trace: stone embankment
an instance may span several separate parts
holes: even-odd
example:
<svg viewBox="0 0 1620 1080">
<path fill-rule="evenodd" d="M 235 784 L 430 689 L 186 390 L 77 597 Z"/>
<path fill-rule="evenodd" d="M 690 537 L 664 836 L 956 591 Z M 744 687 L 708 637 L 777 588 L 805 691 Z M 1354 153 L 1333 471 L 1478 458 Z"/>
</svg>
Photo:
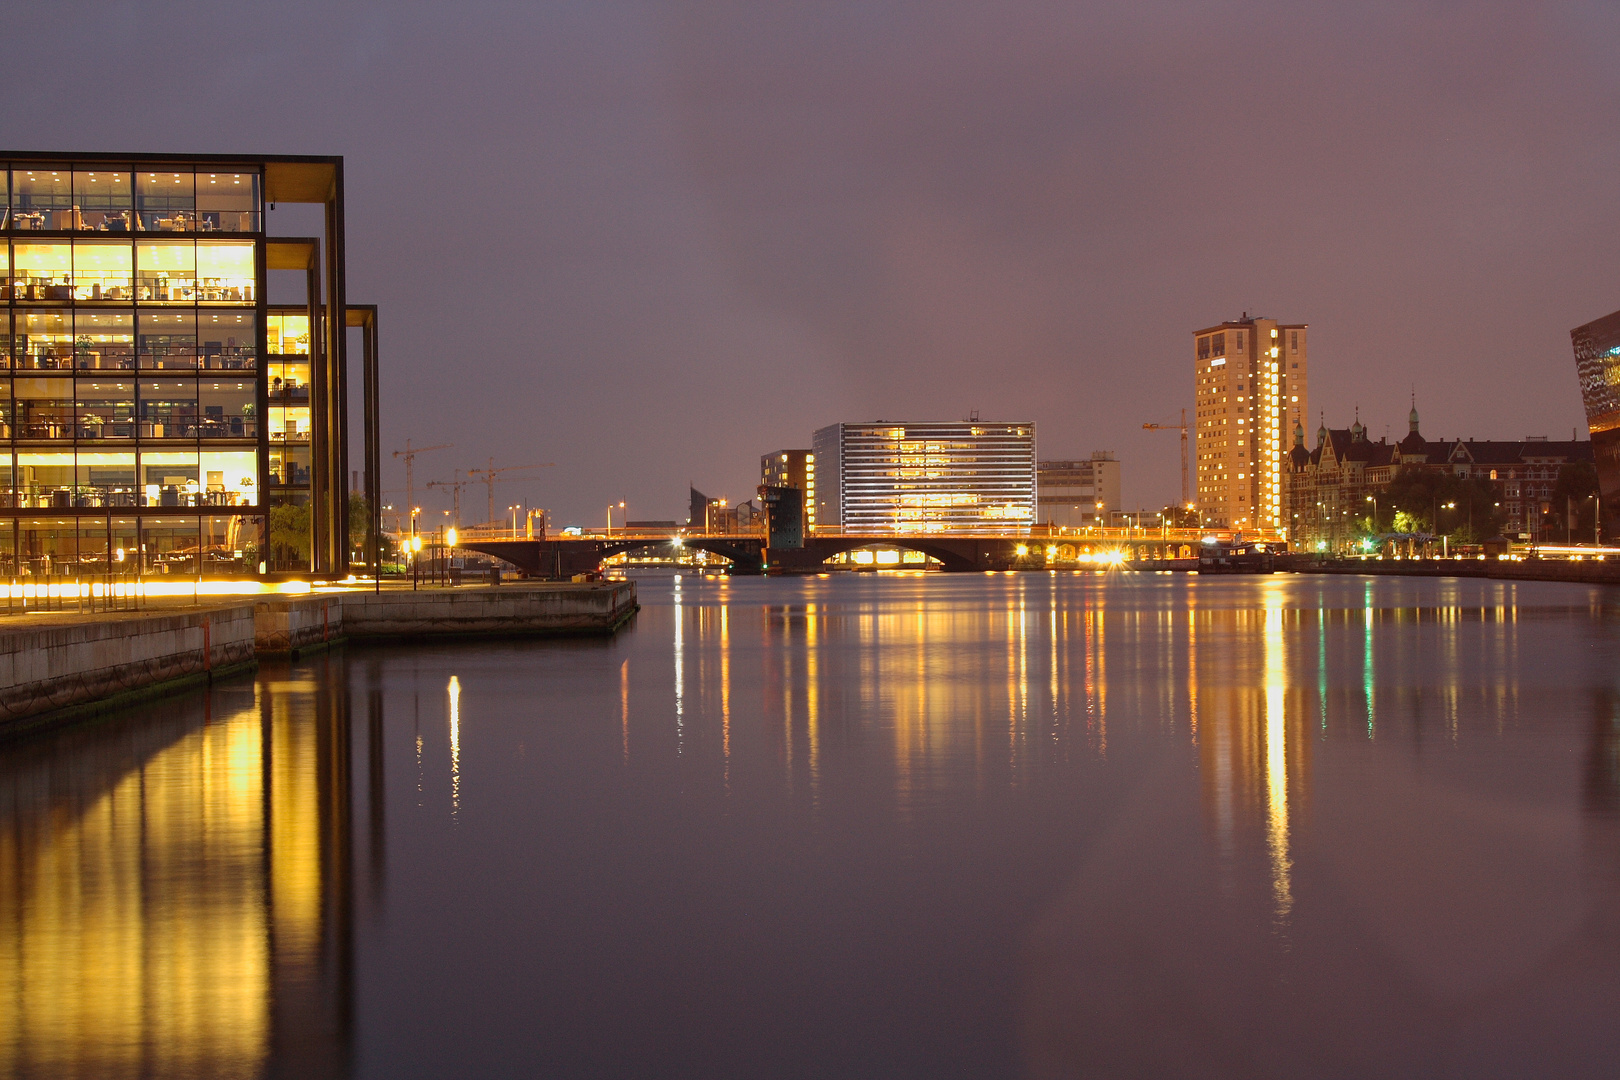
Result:
<svg viewBox="0 0 1620 1080">
<path fill-rule="evenodd" d="M 1572 561 L 1548 559 L 1504 560 L 1491 559 L 1439 560 L 1364 560 L 1354 559 L 1324 560 L 1309 556 L 1289 556 L 1287 565 L 1279 564 L 1278 569 L 1292 572 L 1390 576 L 1467 577 L 1522 581 L 1547 581 L 1592 584 L 1620 584 L 1620 561 Z"/>
<path fill-rule="evenodd" d="M 449 638 L 609 635 L 638 610 L 633 581 L 422 590 L 346 591 L 225 601 L 211 606 L 92 614 L 46 613 L 18 616 L 0 621 L 0 736 L 122 706 L 249 668 L 262 656 L 295 656 L 342 641 L 424 641 Z"/>
</svg>

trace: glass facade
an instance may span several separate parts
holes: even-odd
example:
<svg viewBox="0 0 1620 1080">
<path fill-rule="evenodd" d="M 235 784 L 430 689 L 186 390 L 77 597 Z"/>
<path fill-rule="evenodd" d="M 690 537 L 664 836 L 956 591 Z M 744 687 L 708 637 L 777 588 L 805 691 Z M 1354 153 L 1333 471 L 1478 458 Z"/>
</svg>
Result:
<svg viewBox="0 0 1620 1080">
<path fill-rule="evenodd" d="M 156 165 L 100 160 L 0 162 L 0 508 L 7 521 L 0 538 L 0 576 L 135 570 L 145 573 L 258 573 L 264 550 L 269 431 L 262 419 L 270 402 L 265 331 L 275 318 L 264 303 L 263 178 L 259 166 Z"/>
<path fill-rule="evenodd" d="M 1620 311 L 1571 330 L 1571 335 L 1579 382 L 1598 474 L 1601 497 L 1611 508 L 1620 504 Z"/>
<path fill-rule="evenodd" d="M 975 533 L 1003 535 L 1028 529 L 1036 520 L 1035 425 L 1031 422 L 968 422 L 837 424 L 816 431 L 812 450 L 817 467 L 818 527 L 840 529 L 846 533 Z"/>
</svg>

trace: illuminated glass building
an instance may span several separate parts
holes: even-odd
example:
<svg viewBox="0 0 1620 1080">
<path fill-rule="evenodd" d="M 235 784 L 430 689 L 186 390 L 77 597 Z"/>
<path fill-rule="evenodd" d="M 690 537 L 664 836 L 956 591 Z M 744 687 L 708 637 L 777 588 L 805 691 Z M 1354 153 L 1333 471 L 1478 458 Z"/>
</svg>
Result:
<svg viewBox="0 0 1620 1080">
<path fill-rule="evenodd" d="M 847 533 L 937 532 L 1002 534 L 1028 528 L 1036 519 L 1035 425 L 1031 422 L 972 421 L 957 422 L 836 424 L 815 431 L 812 448 L 817 469 L 816 522 L 818 529 L 841 529 Z"/>
<path fill-rule="evenodd" d="M 109 571 L 197 575 L 283 571 L 344 575 L 349 565 L 346 326 L 360 325 L 365 332 L 368 494 L 375 509 L 375 310 L 345 305 L 342 158 L 11 154 L 0 163 L 0 575 L 93 574 Z M 265 236 L 265 203 L 323 204 L 326 240 Z M 297 270 L 307 284 L 305 304 L 269 307 L 265 287 L 271 270 Z M 325 311 L 343 311 L 344 319 L 328 322 Z"/>
<path fill-rule="evenodd" d="M 1571 330 L 1578 376 L 1599 480 L 1600 493 L 1612 516 L 1613 510 L 1620 507 L 1620 311 Z"/>
<path fill-rule="evenodd" d="M 1244 316 L 1194 332 L 1196 395 L 1196 504 L 1204 526 L 1285 533 L 1289 519 L 1286 486 L 1289 474 L 1287 458 L 1296 426 L 1302 430 L 1308 413 L 1307 326 Z"/>
</svg>

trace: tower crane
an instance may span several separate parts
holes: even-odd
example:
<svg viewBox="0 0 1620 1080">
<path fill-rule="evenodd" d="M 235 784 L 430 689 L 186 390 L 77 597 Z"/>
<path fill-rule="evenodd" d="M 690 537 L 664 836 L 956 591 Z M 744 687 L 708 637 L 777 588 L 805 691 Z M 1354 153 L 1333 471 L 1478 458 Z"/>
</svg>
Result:
<svg viewBox="0 0 1620 1080">
<path fill-rule="evenodd" d="M 1181 411 L 1179 424 L 1163 423 L 1143 423 L 1144 430 L 1162 431 L 1167 430 L 1179 430 L 1181 449 L 1181 506 L 1183 510 L 1190 509 L 1189 488 L 1188 427 L 1185 415 L 1186 411 L 1183 407 Z"/>
<path fill-rule="evenodd" d="M 469 479 L 460 479 L 462 470 L 455 470 L 454 474 L 458 479 L 451 481 L 430 481 L 426 486 L 432 488 L 436 487 L 449 489 L 453 490 L 453 521 L 456 527 L 460 528 L 460 504 L 462 490 L 473 481 Z"/>
<path fill-rule="evenodd" d="M 407 493 L 407 514 L 414 513 L 414 498 L 413 467 L 415 457 L 420 454 L 435 450 L 451 448 L 453 444 L 441 444 L 424 448 L 412 448 L 408 437 L 405 450 L 392 452 L 395 459 L 403 458 L 405 462 Z"/>
<path fill-rule="evenodd" d="M 531 477 L 514 478 L 498 477 L 501 473 L 531 469 L 555 467 L 555 463 L 545 463 L 528 466 L 512 466 L 496 468 L 491 457 L 487 468 L 468 470 L 467 474 L 470 479 L 477 479 L 486 484 L 488 491 L 488 506 L 489 516 L 487 520 L 491 523 L 495 522 L 494 511 L 494 487 L 496 483 L 518 480 L 535 479 Z"/>
</svg>

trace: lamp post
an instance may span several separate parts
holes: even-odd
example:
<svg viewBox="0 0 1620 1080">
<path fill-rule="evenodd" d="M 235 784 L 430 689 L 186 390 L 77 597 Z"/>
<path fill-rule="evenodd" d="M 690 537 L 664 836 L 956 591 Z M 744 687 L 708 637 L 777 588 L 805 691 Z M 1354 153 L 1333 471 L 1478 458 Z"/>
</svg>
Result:
<svg viewBox="0 0 1620 1080">
<path fill-rule="evenodd" d="M 1366 496 L 1366 500 L 1372 504 L 1373 510 L 1371 521 L 1371 532 L 1376 535 L 1379 531 L 1378 516 L 1378 509 L 1376 497 L 1370 494 Z M 1378 545 L 1381 551 L 1381 543 Z"/>
<path fill-rule="evenodd" d="M 410 533 L 406 541 L 406 548 L 411 552 L 411 557 L 413 580 L 413 592 L 418 588 L 419 573 L 417 561 L 417 554 L 420 550 L 421 545 L 417 533 L 417 518 L 421 511 L 421 507 L 410 507 Z"/>
</svg>

